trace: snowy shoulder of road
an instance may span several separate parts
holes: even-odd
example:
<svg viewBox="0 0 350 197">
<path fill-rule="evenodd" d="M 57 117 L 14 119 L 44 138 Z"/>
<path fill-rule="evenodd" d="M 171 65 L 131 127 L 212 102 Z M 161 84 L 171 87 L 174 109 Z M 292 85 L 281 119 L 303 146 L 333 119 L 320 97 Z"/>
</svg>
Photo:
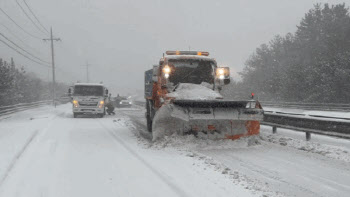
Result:
<svg viewBox="0 0 350 197">
<path fill-rule="evenodd" d="M 254 191 L 261 191 L 270 196 L 336 196 L 348 196 L 350 189 L 350 144 L 349 140 L 317 135 L 312 135 L 311 141 L 305 141 L 305 133 L 284 129 L 277 128 L 277 134 L 272 134 L 272 128 L 267 126 L 261 126 L 261 131 L 260 136 L 255 137 L 243 138 L 235 141 L 227 140 L 210 140 L 197 138 L 193 136 L 178 136 L 175 134 L 170 136 L 166 136 L 160 140 L 153 142 L 147 142 L 140 136 L 140 143 L 151 149 L 162 150 L 166 149 L 173 150 L 173 149 L 184 152 L 187 156 L 197 160 L 228 176 L 238 184 L 244 183 L 247 187 Z M 144 110 L 127 112 L 133 121 L 144 119 Z"/>
<path fill-rule="evenodd" d="M 279 130 L 279 134 L 271 135 L 271 128 L 263 127 L 260 136 L 245 138 L 236 141 L 220 140 L 215 141 L 211 140 L 199 139 L 192 136 L 178 136 L 174 135 L 155 142 L 152 146 L 159 149 L 170 147 L 188 151 L 187 155 L 212 166 L 213 168 L 228 174 L 237 183 L 245 183 L 248 188 L 257 191 L 269 192 L 271 196 L 347 196 L 350 191 L 350 187 L 348 183 L 350 180 L 350 156 L 349 152 L 350 142 L 347 140 L 337 139 L 320 136 L 314 136 L 312 142 L 307 142 L 301 138 L 306 136 L 300 136 L 293 131 L 283 130 Z"/>
</svg>

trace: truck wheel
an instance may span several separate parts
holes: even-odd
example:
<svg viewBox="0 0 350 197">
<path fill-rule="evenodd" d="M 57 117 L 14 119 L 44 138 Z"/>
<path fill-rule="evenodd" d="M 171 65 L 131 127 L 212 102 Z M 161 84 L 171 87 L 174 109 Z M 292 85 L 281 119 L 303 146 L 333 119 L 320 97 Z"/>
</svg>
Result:
<svg viewBox="0 0 350 197">
<path fill-rule="evenodd" d="M 152 120 L 148 114 L 147 119 L 147 128 L 149 132 L 152 132 Z"/>
<path fill-rule="evenodd" d="M 77 113 L 73 113 L 73 117 L 76 118 L 77 118 L 78 114 Z"/>
<path fill-rule="evenodd" d="M 103 112 L 102 114 L 98 114 L 98 116 L 99 118 L 103 118 L 105 114 Z"/>
<path fill-rule="evenodd" d="M 149 132 L 152 132 L 152 121 L 153 121 L 151 117 L 153 116 L 151 116 L 152 110 L 152 104 L 148 99 L 146 102 L 146 114 L 147 124 L 147 128 Z"/>
</svg>

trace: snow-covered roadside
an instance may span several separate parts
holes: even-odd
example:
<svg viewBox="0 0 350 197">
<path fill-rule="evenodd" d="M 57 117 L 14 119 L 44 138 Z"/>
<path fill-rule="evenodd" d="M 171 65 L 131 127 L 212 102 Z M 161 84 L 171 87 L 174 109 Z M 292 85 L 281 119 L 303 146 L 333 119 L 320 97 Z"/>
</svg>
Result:
<svg viewBox="0 0 350 197">
<path fill-rule="evenodd" d="M 278 134 L 271 134 L 271 127 L 267 126 L 262 126 L 260 138 L 264 141 L 269 142 L 283 146 L 287 146 L 299 150 L 309 152 L 322 155 L 332 159 L 336 159 L 342 161 L 350 163 L 350 140 L 346 140 L 337 138 L 330 137 L 317 135 L 312 135 L 311 141 L 305 141 L 305 134 L 303 133 L 292 131 L 291 130 L 278 128 Z"/>
<path fill-rule="evenodd" d="M 145 139 L 137 130 L 138 129 L 129 118 L 125 118 L 125 121 L 115 120 L 119 123 L 132 129 L 134 134 L 137 138 L 138 144 L 147 149 L 155 151 L 165 151 L 178 152 L 185 157 L 192 158 L 194 162 L 193 165 L 197 168 L 195 170 L 214 171 L 224 179 L 227 179 L 232 185 L 236 185 L 250 191 L 254 194 L 259 194 L 263 196 L 286 196 L 278 191 L 272 191 L 266 183 L 258 181 L 253 178 L 248 177 L 236 170 L 229 167 L 207 155 L 202 153 L 208 150 L 221 150 L 233 148 L 247 148 L 258 145 L 260 144 L 259 139 L 254 137 L 241 139 L 236 141 L 226 140 L 209 140 L 196 138 L 192 135 L 184 136 L 179 136 L 175 134 L 171 136 L 166 136 L 162 139 L 155 141 L 149 139 Z"/>
<path fill-rule="evenodd" d="M 16 162 L 21 156 L 25 150 L 39 133 L 47 128 L 50 123 L 55 117 L 57 115 L 51 106 L 44 106 L 37 108 L 33 109 L 24 111 L 9 115 L 0 120 L 0 186 L 4 180 L 5 180 L 9 173 L 12 169 Z"/>
<path fill-rule="evenodd" d="M 145 148 L 160 150 L 167 149 L 180 151 L 185 155 L 193 158 L 210 168 L 228 176 L 232 180 L 238 180 L 238 182 L 255 191 L 261 191 L 270 196 L 286 195 L 287 196 L 347 196 L 350 191 L 350 187 L 348 183 L 350 179 L 349 150 L 350 144 L 349 140 L 340 139 L 324 136 L 312 135 L 312 140 L 307 142 L 303 133 L 278 129 L 277 134 L 272 135 L 272 127 L 262 126 L 261 135 L 257 138 L 248 138 L 235 141 L 227 140 L 205 140 L 196 138 L 192 136 L 181 136 L 173 135 L 153 143 L 140 137 L 139 141 Z M 139 120 L 143 117 L 143 111 L 140 111 L 138 117 L 136 112 L 132 112 L 131 118 Z"/>
<path fill-rule="evenodd" d="M 275 144 L 265 140 L 265 136 L 263 133 L 260 138 L 247 138 L 236 141 L 221 140 L 217 141 L 197 139 L 192 136 L 172 136 L 160 141 L 154 143 L 149 147 L 157 149 L 175 149 L 186 152 L 187 156 L 195 158 L 215 170 L 227 175 L 234 183 L 243 185 L 247 188 L 256 191 L 261 191 L 270 196 L 298 196 L 302 195 L 307 196 L 344 196 L 350 189 L 346 184 L 349 179 L 350 166 L 348 161 L 349 153 L 344 153 L 339 156 L 337 149 L 331 153 L 332 148 L 327 147 L 323 145 L 319 145 L 310 150 L 306 150 L 297 146 L 302 141 L 291 138 L 287 143 L 291 146 L 284 146 L 279 143 Z M 306 141 L 303 147 L 308 147 L 315 144 Z M 325 157 L 336 157 L 341 162 L 334 161 Z M 327 154 L 323 154 L 322 149 L 328 150 Z M 283 137 L 278 138 L 283 140 Z"/>
<path fill-rule="evenodd" d="M 118 133 L 129 137 L 122 136 L 121 139 L 133 139 L 126 141 L 126 144 L 134 149 L 138 149 L 138 154 L 144 156 L 143 158 L 159 171 L 163 171 L 172 180 L 184 187 L 191 187 L 191 190 L 186 189 L 187 192 L 195 192 L 190 195 L 193 196 L 219 196 L 226 195 L 213 188 L 210 189 L 208 185 L 208 180 L 212 185 L 221 187 L 230 192 L 232 188 L 234 192 L 225 194 L 231 196 L 237 196 L 256 195 L 260 196 L 269 195 L 269 192 L 258 190 L 252 185 L 246 184 L 244 177 L 238 175 L 238 172 L 230 171 L 230 169 L 217 163 L 204 155 L 200 156 L 200 155 L 184 149 L 173 148 L 175 146 L 166 146 L 161 143 L 157 144 L 148 139 L 143 138 L 135 129 L 137 128 L 127 116 L 122 118 L 114 119 L 114 123 L 118 129 L 118 127 L 127 127 L 133 130 L 131 134 L 130 132 Z M 204 180 L 200 179 L 196 180 L 193 184 L 188 185 L 188 182 L 183 180 L 196 179 L 196 177 L 188 178 L 186 174 L 190 175 L 194 173 L 203 175 Z M 162 162 L 159 158 L 163 158 L 169 162 L 174 166 L 178 167 L 172 167 Z M 157 158 L 149 157 L 149 151 L 157 155 Z M 207 187 L 203 193 L 197 193 L 203 186 Z M 178 168 L 184 170 L 180 172 L 173 172 Z"/>
</svg>

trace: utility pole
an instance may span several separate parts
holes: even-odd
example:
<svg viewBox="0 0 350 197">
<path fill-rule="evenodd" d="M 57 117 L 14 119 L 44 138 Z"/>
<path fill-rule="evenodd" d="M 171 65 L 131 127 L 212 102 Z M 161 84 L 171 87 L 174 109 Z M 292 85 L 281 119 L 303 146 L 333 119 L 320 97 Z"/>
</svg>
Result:
<svg viewBox="0 0 350 197">
<path fill-rule="evenodd" d="M 51 49 L 52 63 L 52 67 L 53 83 L 53 104 L 56 108 L 56 101 L 55 103 L 56 97 L 56 89 L 55 85 L 56 87 L 55 76 L 55 69 L 54 52 L 54 45 L 53 41 L 61 41 L 61 39 L 59 38 L 53 38 L 52 27 L 50 29 L 50 38 L 48 39 L 42 39 L 45 41 L 51 41 Z"/>
<path fill-rule="evenodd" d="M 85 67 L 86 67 L 86 71 L 87 83 L 89 83 L 89 66 L 92 66 L 90 65 L 89 64 L 87 61 L 86 65 L 82 65 Z"/>
</svg>

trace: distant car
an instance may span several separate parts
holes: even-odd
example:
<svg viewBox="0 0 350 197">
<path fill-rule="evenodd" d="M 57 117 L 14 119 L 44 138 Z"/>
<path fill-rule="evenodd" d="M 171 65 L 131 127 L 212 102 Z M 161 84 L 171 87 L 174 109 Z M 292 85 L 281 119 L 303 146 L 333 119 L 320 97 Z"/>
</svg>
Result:
<svg viewBox="0 0 350 197">
<path fill-rule="evenodd" d="M 121 100 L 118 105 L 120 107 L 131 107 L 132 106 L 132 102 L 129 100 Z"/>
</svg>

